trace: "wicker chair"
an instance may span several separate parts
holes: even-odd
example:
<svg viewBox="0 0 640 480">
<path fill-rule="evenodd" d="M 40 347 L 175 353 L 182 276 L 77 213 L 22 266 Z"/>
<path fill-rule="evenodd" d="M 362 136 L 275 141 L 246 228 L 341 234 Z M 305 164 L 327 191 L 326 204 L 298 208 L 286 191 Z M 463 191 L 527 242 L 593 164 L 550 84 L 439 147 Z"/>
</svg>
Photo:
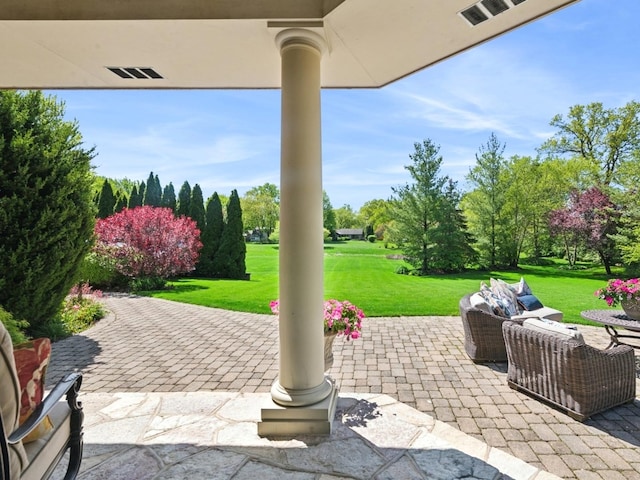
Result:
<svg viewBox="0 0 640 480">
<path fill-rule="evenodd" d="M 463 297 L 459 303 L 459 308 L 464 330 L 464 334 L 465 338 L 464 345 L 466 353 L 474 363 L 493 362 L 507 362 L 507 357 L 502 329 L 502 323 L 509 319 L 501 317 L 472 306 L 470 301 L 471 293 Z"/>
<path fill-rule="evenodd" d="M 574 339 L 559 336 L 553 333 L 536 331 L 516 323 L 508 321 L 502 325 L 508 360 L 507 382 L 511 388 L 528 394 L 566 412 L 570 416 L 580 422 L 595 414 L 616 406 L 633 401 L 635 397 L 636 387 L 634 353 L 632 347 L 620 345 L 610 349 L 599 350 Z"/>
</svg>

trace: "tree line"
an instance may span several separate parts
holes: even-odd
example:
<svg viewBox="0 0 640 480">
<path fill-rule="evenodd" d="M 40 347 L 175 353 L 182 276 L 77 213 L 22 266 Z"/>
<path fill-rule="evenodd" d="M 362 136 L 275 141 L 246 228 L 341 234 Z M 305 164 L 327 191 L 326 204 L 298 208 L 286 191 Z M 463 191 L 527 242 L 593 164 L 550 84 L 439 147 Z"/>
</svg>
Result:
<svg viewBox="0 0 640 480">
<path fill-rule="evenodd" d="M 387 204 L 387 238 L 402 246 L 408 260 L 420 274 L 441 271 L 456 271 L 469 266 L 488 268 L 516 268 L 524 255 L 528 262 L 540 262 L 547 256 L 564 257 L 572 268 L 581 260 L 600 262 L 610 275 L 615 264 L 623 264 L 630 273 L 638 271 L 640 260 L 640 203 L 637 191 L 640 174 L 640 103 L 632 101 L 620 108 L 607 109 L 600 103 L 572 106 L 566 116 L 556 115 L 550 122 L 557 132 L 539 147 L 536 156 L 505 156 L 505 145 L 493 133 L 486 144 L 481 146 L 466 177 L 468 188 L 463 192 L 452 179 L 439 173 L 442 162 L 438 147 L 430 140 L 415 144 L 415 152 L 410 157 L 414 163 L 406 166 L 414 182 L 394 189 L 394 194 Z"/>
</svg>

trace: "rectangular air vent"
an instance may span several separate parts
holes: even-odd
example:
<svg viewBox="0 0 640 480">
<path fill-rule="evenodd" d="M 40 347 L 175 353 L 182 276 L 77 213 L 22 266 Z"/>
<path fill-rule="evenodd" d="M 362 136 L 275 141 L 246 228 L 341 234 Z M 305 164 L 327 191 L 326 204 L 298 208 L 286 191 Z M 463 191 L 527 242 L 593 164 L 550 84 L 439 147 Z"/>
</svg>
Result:
<svg viewBox="0 0 640 480">
<path fill-rule="evenodd" d="M 501 13 L 510 7 L 502 0 L 482 0 L 481 3 L 491 14 L 491 15 L 495 16 Z"/>
<path fill-rule="evenodd" d="M 152 68 L 148 67 L 105 67 L 110 71 L 121 78 L 126 79 L 162 79 L 163 77 Z"/>
<path fill-rule="evenodd" d="M 481 0 L 459 13 L 462 17 L 466 19 L 469 24 L 475 26 L 498 15 L 503 12 L 522 3 L 527 0 Z"/>
<path fill-rule="evenodd" d="M 475 5 L 461 12 L 462 16 L 470 23 L 474 26 L 488 19 L 488 17 L 479 7 Z"/>
</svg>

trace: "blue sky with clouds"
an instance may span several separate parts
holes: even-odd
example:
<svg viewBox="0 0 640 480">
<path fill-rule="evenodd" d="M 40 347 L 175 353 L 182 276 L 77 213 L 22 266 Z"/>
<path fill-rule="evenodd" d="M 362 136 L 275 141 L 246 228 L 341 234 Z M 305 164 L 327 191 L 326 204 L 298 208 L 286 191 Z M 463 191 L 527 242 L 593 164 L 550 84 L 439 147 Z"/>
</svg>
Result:
<svg viewBox="0 0 640 480">
<path fill-rule="evenodd" d="M 480 146 L 486 143 L 492 131 L 506 146 L 505 155 L 536 155 L 536 148 L 555 132 L 548 124 L 555 114 L 566 114 L 572 105 L 602 102 L 607 108 L 617 108 L 632 100 L 640 100 L 640 27 L 640 0 L 583 0 L 577 4 L 378 90 L 323 90 L 322 97 L 324 187 L 335 209 L 347 203 L 356 211 L 366 200 L 391 197 L 393 187 L 410 181 L 404 166 L 409 164 L 414 142 L 430 139 L 439 146 L 443 159 L 442 174 L 451 176 L 462 187 Z M 66 104 L 66 117 L 77 120 L 87 146 L 95 146 L 98 154 L 94 162 L 98 175 L 146 181 L 150 170 L 157 174 L 163 186 L 172 181 L 177 191 L 185 180 L 200 185 L 206 198 L 215 191 L 227 195 L 235 188 L 240 194 L 267 181 L 279 185 L 280 94 L 278 90 L 207 91 L 199 90 L 166 91 L 150 90 L 86 91 L 50 91 Z"/>
</svg>

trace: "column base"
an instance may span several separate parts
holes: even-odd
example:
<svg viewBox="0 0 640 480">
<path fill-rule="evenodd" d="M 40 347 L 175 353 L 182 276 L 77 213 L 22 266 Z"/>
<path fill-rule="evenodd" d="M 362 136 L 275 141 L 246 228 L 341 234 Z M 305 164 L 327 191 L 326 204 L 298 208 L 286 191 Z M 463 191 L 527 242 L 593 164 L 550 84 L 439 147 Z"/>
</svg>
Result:
<svg viewBox="0 0 640 480">
<path fill-rule="evenodd" d="M 272 399 L 265 404 L 261 411 L 261 420 L 258 424 L 258 435 L 265 437 L 288 437 L 298 435 L 330 435 L 332 430 L 332 424 L 335 414 L 339 390 L 330 377 L 325 377 L 323 384 L 329 383 L 331 389 L 328 396 L 314 404 L 302 406 L 284 406 L 277 403 Z"/>
</svg>

